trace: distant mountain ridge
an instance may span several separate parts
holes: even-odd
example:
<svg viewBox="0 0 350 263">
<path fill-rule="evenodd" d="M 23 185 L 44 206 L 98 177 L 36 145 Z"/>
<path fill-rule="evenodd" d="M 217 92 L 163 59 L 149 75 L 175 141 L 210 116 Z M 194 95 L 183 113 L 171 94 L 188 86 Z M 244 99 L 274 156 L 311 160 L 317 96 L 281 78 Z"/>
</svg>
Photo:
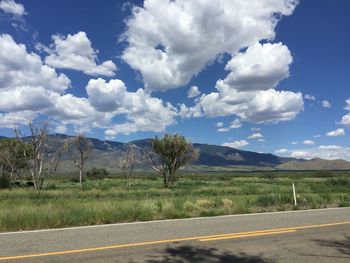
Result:
<svg viewBox="0 0 350 263">
<path fill-rule="evenodd" d="M 350 163 L 344 160 L 340 159 L 333 160 L 329 160 L 318 158 L 313 158 L 315 159 L 300 161 L 296 160 L 288 162 L 281 164 L 276 167 L 277 169 L 286 170 L 350 170 Z"/>
<path fill-rule="evenodd" d="M 309 160 L 281 157 L 268 153 L 260 153 L 242 150 L 224 146 L 197 143 L 193 143 L 193 147 L 199 152 L 199 158 L 192 164 L 195 166 L 214 166 L 218 167 L 223 166 L 242 166 L 270 167 L 275 169 L 288 170 L 314 170 L 325 169 L 333 170 L 350 169 L 350 163 L 343 160 L 331 160 L 317 159 Z M 88 162 L 88 167 L 103 167 L 112 170 L 117 170 L 117 159 L 126 152 L 130 144 L 134 145 L 136 156 L 136 167 L 143 169 L 147 167 L 144 160 L 144 153 L 151 145 L 151 138 L 132 141 L 127 143 L 89 138 L 93 146 L 94 150 Z M 50 134 L 49 139 L 50 143 L 57 144 L 63 143 L 65 139 L 74 137 L 64 134 Z M 64 156 L 62 163 L 61 170 L 68 171 L 75 168 L 71 160 L 71 156 Z"/>
</svg>

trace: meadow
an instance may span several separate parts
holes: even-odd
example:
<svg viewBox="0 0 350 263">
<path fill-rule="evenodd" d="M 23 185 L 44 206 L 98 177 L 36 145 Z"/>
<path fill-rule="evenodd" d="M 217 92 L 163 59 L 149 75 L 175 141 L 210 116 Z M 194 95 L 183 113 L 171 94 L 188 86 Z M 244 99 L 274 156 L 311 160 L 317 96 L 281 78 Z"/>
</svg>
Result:
<svg viewBox="0 0 350 263">
<path fill-rule="evenodd" d="M 60 176 L 46 181 L 43 189 L 39 196 L 34 189 L 27 187 L 16 187 L 0 190 L 0 231 L 11 231 L 52 228 L 87 225 L 180 218 L 273 211 L 280 211 L 298 209 L 314 209 L 318 208 L 350 206 L 350 171 L 329 171 L 321 172 L 311 171 L 291 172 L 283 171 L 241 172 L 235 171 L 231 172 L 193 173 L 183 172 L 173 189 L 164 188 L 160 177 L 150 173 L 136 173 L 129 186 L 120 174 L 114 174 L 106 178 L 95 180 L 86 179 L 84 183 L 84 191 L 80 190 L 76 178 L 71 176 Z M 296 187 L 298 205 L 294 207 L 292 189 L 292 181 Z"/>
</svg>

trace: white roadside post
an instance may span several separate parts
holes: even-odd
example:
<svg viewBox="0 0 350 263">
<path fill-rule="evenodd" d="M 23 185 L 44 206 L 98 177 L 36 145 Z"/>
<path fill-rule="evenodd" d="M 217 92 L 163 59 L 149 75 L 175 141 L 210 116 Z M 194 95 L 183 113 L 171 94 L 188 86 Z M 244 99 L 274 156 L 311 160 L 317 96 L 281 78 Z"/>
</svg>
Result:
<svg viewBox="0 0 350 263">
<path fill-rule="evenodd" d="M 293 191 L 294 201 L 294 205 L 297 206 L 296 194 L 294 182 L 292 184 Z"/>
</svg>

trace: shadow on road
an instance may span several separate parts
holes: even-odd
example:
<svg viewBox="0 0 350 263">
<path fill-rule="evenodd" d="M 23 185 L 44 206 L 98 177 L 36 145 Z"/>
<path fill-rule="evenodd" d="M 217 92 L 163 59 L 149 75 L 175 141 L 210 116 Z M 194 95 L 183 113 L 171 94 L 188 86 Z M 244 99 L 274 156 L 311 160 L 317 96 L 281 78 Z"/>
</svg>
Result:
<svg viewBox="0 0 350 263">
<path fill-rule="evenodd" d="M 346 255 L 349 255 L 350 257 L 350 236 L 345 236 L 343 240 L 315 240 L 320 246 L 325 247 L 331 248 L 335 248 L 340 252 Z"/>
<path fill-rule="evenodd" d="M 197 247 L 186 245 L 187 246 L 171 247 L 167 248 L 162 252 L 165 254 L 156 257 L 155 259 L 151 259 L 145 262 L 150 263 L 182 263 L 186 262 L 197 263 L 224 263 L 228 262 L 235 263 L 266 263 L 268 262 L 259 257 L 255 256 L 251 256 L 243 254 L 238 254 L 236 255 L 226 251 L 220 251 L 213 248 Z"/>
</svg>

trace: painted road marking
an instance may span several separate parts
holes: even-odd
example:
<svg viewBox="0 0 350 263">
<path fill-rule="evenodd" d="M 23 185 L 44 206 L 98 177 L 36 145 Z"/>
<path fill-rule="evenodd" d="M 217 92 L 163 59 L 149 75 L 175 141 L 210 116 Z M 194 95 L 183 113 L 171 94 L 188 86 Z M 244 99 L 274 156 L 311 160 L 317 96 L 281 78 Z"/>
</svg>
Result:
<svg viewBox="0 0 350 263">
<path fill-rule="evenodd" d="M 236 234 L 226 236 L 210 238 L 199 239 L 199 241 L 203 242 L 212 241 L 222 240 L 229 239 L 234 239 L 248 237 L 262 236 L 269 235 L 282 234 L 289 233 L 293 233 L 298 231 L 296 230 L 286 230 L 282 231 L 275 231 L 265 232 L 250 234 L 240 234 L 242 235 Z"/>
<path fill-rule="evenodd" d="M 296 230 L 327 227 L 343 225 L 350 224 L 350 220 L 345 222 L 340 222 L 324 224 L 290 227 L 286 228 L 272 229 L 253 231 L 234 233 L 229 233 L 213 235 L 183 238 L 163 240 L 135 243 L 116 245 L 100 247 L 61 251 L 31 254 L 24 255 L 10 256 L 0 257 L 0 261 L 6 260 L 25 259 L 30 258 L 51 256 L 58 255 L 63 255 L 79 253 L 101 251 L 122 248 L 134 247 L 150 245 L 162 244 L 178 242 L 185 241 L 192 241 L 194 240 L 203 242 L 207 241 L 222 240 L 224 239 L 241 238 L 270 235 L 279 234 L 298 232 Z"/>
</svg>

